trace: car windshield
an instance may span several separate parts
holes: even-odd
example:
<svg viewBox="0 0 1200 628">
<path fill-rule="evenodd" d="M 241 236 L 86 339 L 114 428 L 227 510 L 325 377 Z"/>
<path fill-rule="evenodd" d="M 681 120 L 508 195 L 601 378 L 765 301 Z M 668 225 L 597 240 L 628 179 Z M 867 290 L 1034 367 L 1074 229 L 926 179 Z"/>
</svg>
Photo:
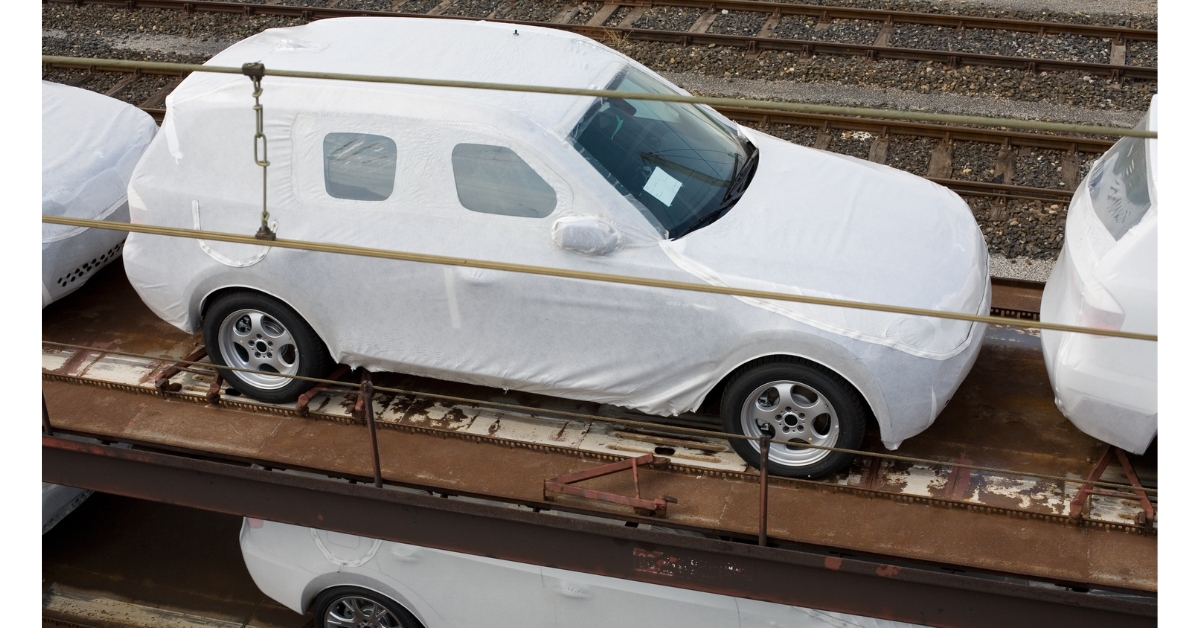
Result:
<svg viewBox="0 0 1200 628">
<path fill-rule="evenodd" d="M 669 238 L 676 238 L 701 225 L 716 219 L 736 201 L 736 188 L 745 186 L 747 177 L 738 176 L 751 160 L 753 147 L 733 129 L 693 104 L 613 98 L 602 98 L 590 107 L 569 136 L 578 151 L 624 195 L 632 197 L 651 221 Z M 673 95 L 677 93 L 653 78 L 632 68 L 625 68 L 606 88 L 611 90 Z"/>
</svg>

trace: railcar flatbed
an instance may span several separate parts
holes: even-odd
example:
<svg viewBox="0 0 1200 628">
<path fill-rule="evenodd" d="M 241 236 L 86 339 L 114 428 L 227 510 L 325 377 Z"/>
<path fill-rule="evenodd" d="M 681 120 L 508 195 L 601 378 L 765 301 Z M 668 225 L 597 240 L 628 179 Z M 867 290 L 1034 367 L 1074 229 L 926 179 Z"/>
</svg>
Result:
<svg viewBox="0 0 1200 628">
<path fill-rule="evenodd" d="M 1106 446 L 1079 432 L 1055 410 L 1035 331 L 1016 328 L 992 328 L 976 367 L 931 430 L 905 443 L 898 454 L 1010 470 L 1008 474 L 861 457 L 849 471 L 822 483 L 771 478 L 768 537 L 772 545 L 821 547 L 845 556 L 867 555 L 1086 588 L 1152 593 L 1157 591 L 1157 540 L 1155 523 L 1139 524 L 1137 501 L 1092 497 L 1090 511 L 1072 522 L 1067 507 L 1081 485 L 1023 475 L 1086 476 Z M 388 483 L 550 509 L 563 508 L 693 530 L 729 539 L 753 539 L 758 531 L 759 479 L 719 438 L 680 437 L 661 430 L 628 428 L 613 417 L 630 414 L 596 405 L 524 395 L 391 374 L 375 374 L 378 386 L 401 386 L 412 393 L 374 396 L 383 479 Z M 367 430 L 351 416 L 354 392 L 326 392 L 313 399 L 304 418 L 290 406 L 270 406 L 223 393 L 217 406 L 205 402 L 212 372 L 192 367 L 173 377 L 181 390 L 163 393 L 153 386 L 157 375 L 201 344 L 200 338 L 181 333 L 150 313 L 129 286 L 119 265 L 104 269 L 70 299 L 52 305 L 43 312 L 43 392 L 55 431 L 160 450 L 359 479 L 373 476 Z M 546 479 L 647 453 L 658 453 L 669 460 L 667 467 L 641 470 L 641 494 L 675 496 L 665 517 L 650 519 L 616 505 L 573 498 L 545 501 L 542 484 Z M 617 475 L 589 481 L 588 488 L 628 493 L 629 478 Z M 716 427 L 712 418 L 697 414 L 676 420 L 693 426 Z M 1153 468 L 1137 458 L 1141 478 L 1153 487 Z M 496 401 L 529 408 L 523 413 L 489 405 Z"/>
</svg>

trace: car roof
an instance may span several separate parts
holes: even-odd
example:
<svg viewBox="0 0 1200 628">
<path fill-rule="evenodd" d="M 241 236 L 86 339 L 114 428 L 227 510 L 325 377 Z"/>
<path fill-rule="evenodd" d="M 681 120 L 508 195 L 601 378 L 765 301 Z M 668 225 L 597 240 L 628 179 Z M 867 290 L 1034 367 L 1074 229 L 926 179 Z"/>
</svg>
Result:
<svg viewBox="0 0 1200 628">
<path fill-rule="evenodd" d="M 593 82 L 604 79 L 614 65 L 631 63 L 627 58 L 581 35 L 545 28 L 463 20 L 420 18 L 353 17 L 316 21 L 302 26 L 267 30 L 231 46 L 208 61 L 208 65 L 239 66 L 248 62 L 261 62 L 269 69 L 276 69 L 587 88 L 603 88 Z M 554 128 L 582 97 L 373 83 L 355 83 L 362 89 L 420 92 L 501 109 L 521 115 L 546 128 Z M 210 93 L 220 83 L 248 83 L 243 76 L 194 73 L 170 96 L 169 107 Z M 264 81 L 264 92 L 274 80 L 300 80 L 269 77 Z"/>
</svg>

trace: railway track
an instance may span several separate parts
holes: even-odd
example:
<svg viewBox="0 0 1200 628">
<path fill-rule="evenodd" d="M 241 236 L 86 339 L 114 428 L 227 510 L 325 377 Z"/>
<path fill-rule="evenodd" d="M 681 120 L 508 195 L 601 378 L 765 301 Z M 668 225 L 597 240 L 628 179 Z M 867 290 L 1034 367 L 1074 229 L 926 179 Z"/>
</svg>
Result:
<svg viewBox="0 0 1200 628">
<path fill-rule="evenodd" d="M 533 25 L 567 30 L 598 39 L 619 38 L 640 41 L 741 48 L 750 57 L 768 50 L 793 52 L 804 58 L 817 54 L 942 63 L 952 67 L 983 66 L 1035 72 L 1081 72 L 1114 79 L 1157 80 L 1157 68 L 1126 64 L 1127 43 L 1157 42 L 1157 31 L 1118 27 L 897 11 L 739 0 L 630 0 L 619 2 L 569 4 L 551 17 L 535 20 L 507 19 L 518 3 L 514 0 L 481 3 L 484 8 L 452 16 L 455 1 L 429 2 L 392 2 L 392 10 L 366 10 L 333 6 L 314 0 L 311 7 L 269 2 L 263 4 L 178 0 L 43 0 L 47 3 L 166 9 L 184 11 L 292 17 L 307 20 L 366 15 L 383 16 L 432 17 L 473 20 L 482 19 L 517 25 Z M 1064 60 L 1040 57 L 897 46 L 897 31 L 908 27 L 986 30 L 1108 40 L 1108 62 Z M 803 33 L 822 35 L 834 21 L 868 22 L 877 26 L 870 44 L 781 36 L 780 24 L 800 19 L 816 19 L 815 29 L 802 28 Z M 760 15 L 762 23 L 754 34 L 731 34 L 712 31 L 715 22 L 728 13 Z M 673 30 L 646 27 L 657 23 L 644 17 L 661 7 L 687 10 L 690 22 Z"/>
<path fill-rule="evenodd" d="M 828 151 L 836 134 L 868 134 L 871 143 L 866 156 L 870 161 L 889 164 L 889 143 L 910 138 L 936 140 L 937 144 L 930 152 L 926 167 L 919 174 L 962 195 L 1067 203 L 1079 181 L 1081 159 L 1101 154 L 1114 144 L 1112 140 L 1087 136 L 1067 136 L 916 122 L 874 120 L 849 116 L 772 112 L 746 108 L 718 107 L 721 113 L 741 123 L 769 131 L 775 125 L 816 130 L 811 146 Z M 121 78 L 95 90 L 109 96 L 124 99 L 131 93 L 149 93 L 147 97 L 130 100 L 160 122 L 165 114 L 164 101 L 181 79 L 176 75 L 160 75 L 99 67 L 81 72 L 77 69 L 61 68 L 47 63 L 45 71 L 67 71 L 69 75 L 55 76 L 46 73 L 45 78 L 80 87 L 88 87 L 98 74 L 108 73 L 119 74 Z M 1061 151 L 1063 167 L 1059 188 L 1047 188 L 1013 184 L 1017 174 L 1016 160 L 1021 150 L 1036 149 Z M 972 181 L 954 177 L 954 153 L 956 145 L 972 142 L 999 146 L 994 167 L 995 177 L 990 181 Z M 138 81 L 162 83 L 146 89 L 138 89 Z"/>
</svg>

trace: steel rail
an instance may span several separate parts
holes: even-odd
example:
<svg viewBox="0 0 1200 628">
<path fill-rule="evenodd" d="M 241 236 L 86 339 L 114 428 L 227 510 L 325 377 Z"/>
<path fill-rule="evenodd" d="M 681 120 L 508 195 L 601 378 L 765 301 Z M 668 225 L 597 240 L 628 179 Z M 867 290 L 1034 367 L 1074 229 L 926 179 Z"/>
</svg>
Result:
<svg viewBox="0 0 1200 628">
<path fill-rule="evenodd" d="M 930 181 L 949 188 L 962 195 L 1001 197 L 1016 199 L 1069 202 L 1073 195 L 1075 190 L 1062 190 L 973 181 L 957 179 L 950 179 L 935 177 L 923 177 Z"/>
<path fill-rule="evenodd" d="M 605 38 L 615 34 L 638 40 L 697 45 L 712 44 L 761 50 L 785 50 L 811 54 L 866 56 L 876 59 L 937 61 L 953 65 L 974 65 L 1038 71 L 1076 71 L 1157 81 L 1157 68 L 960 52 L 896 48 L 885 45 L 868 45 L 752 36 L 658 30 L 629 27 L 611 27 L 486 18 L 490 21 L 515 25 L 538 26 L 570 31 L 595 38 Z M 931 25 L 1105 37 L 1120 41 L 1130 40 L 1157 41 L 1157 32 L 1119 27 L 1105 27 L 1043 22 L 863 9 L 741 1 L 711 2 L 700 0 L 637 0 L 618 4 L 626 6 L 682 6 L 795 15 L 814 15 L 830 19 L 854 19 Z M 311 20 L 353 16 L 397 16 L 478 21 L 478 17 L 281 5 L 175 0 L 43 0 L 59 3 L 94 4 L 130 8 L 158 8 L 208 12 L 285 16 Z"/>
<path fill-rule="evenodd" d="M 714 294 L 838 307 L 1002 325 L 1012 325 L 1014 320 L 1007 318 L 864 302 L 730 287 L 528 265 L 337 244 L 286 239 L 264 240 L 237 234 L 191 229 L 134 224 L 43 215 L 43 223 L 235 243 L 424 263 L 514 272 L 518 273 Z M 1023 327 L 1157 342 L 1158 335 L 1042 322 L 1029 321 L 1020 323 Z"/>
<path fill-rule="evenodd" d="M 431 398 L 533 415 L 546 414 L 594 422 L 610 423 L 649 429 L 660 429 L 683 435 L 709 438 L 718 437 L 729 440 L 760 440 L 761 438 L 709 429 L 699 429 L 660 423 L 630 417 L 592 414 L 507 403 L 450 395 L 374 385 L 375 392 Z M 955 462 L 811 444 L 780 439 L 769 439 L 771 443 L 794 447 L 799 447 L 930 466 L 941 466 L 1013 476 L 1030 477 L 1062 483 L 1087 484 L 1123 490 L 1135 490 L 1130 485 L 1037 473 Z M 176 365 L 198 366 L 216 371 L 224 370 L 257 373 L 261 371 L 239 367 L 220 366 L 207 362 L 161 357 L 52 341 L 42 340 L 43 344 L 103 355 L 115 355 L 157 361 L 168 361 Z M 350 382 L 280 373 L 280 377 L 345 388 L 351 394 L 360 387 Z M 104 381 L 71 376 L 75 380 L 100 384 Z M 455 433 L 449 429 L 430 427 L 430 430 L 447 433 Z M 1156 494 L 1158 489 L 1140 487 L 1136 489 Z"/>
<path fill-rule="evenodd" d="M 437 79 L 275 69 L 268 68 L 263 71 L 266 76 L 420 86 L 489 90 L 558 95 L 685 103 L 715 106 L 754 107 L 770 110 L 860 116 L 887 119 L 937 122 L 992 127 L 1018 128 L 1053 132 L 1157 138 L 1157 131 L 1109 126 L 1074 124 L 975 116 L 784 102 L 750 99 L 687 96 L 675 94 L 655 94 L 640 92 Z M 192 72 L 244 75 L 244 68 L 212 65 L 42 55 L 42 64 L 47 67 L 65 67 L 88 69 L 122 69 L 169 74 Z"/>
<path fill-rule="evenodd" d="M 878 135 L 884 134 L 930 138 L 952 141 L 988 143 L 1100 154 L 1107 151 L 1114 144 L 1113 140 L 1095 137 L 1052 135 L 995 129 L 983 129 L 964 126 L 888 120 L 877 120 L 868 118 L 825 114 L 765 111 L 752 107 L 714 107 L 718 112 L 734 120 L 764 124 L 777 124 L 869 132 Z"/>
<path fill-rule="evenodd" d="M 1154 626 L 1157 613 L 1156 597 L 1119 598 L 998 581 L 962 574 L 832 555 L 810 550 L 767 547 L 639 529 L 523 510 L 249 468 L 206 460 L 42 437 L 42 481 L 139 498 L 428 547 L 707 592 L 937 626 L 1008 626 L 1035 618 L 1047 625 Z"/>
<path fill-rule="evenodd" d="M 890 9 L 870 9 L 840 6 L 798 4 L 750 0 L 629 0 L 613 4 L 631 7 L 655 7 L 659 6 L 700 8 L 710 12 L 722 10 L 817 17 L 824 20 L 841 19 L 874 21 L 960 28 L 972 28 L 1046 34 L 1066 34 L 1100 38 L 1148 41 L 1158 41 L 1157 31 L 1117 26 L 1103 26 L 1006 18 L 997 18 L 952 14 L 912 12 Z M 42 0 L 45 4 L 100 5 L 124 8 L 155 8 L 236 13 L 247 13 L 246 3 L 180 0 Z M 318 6 L 254 5 L 249 13 L 304 17 L 348 16 L 368 14 L 425 15 L 402 11 L 369 11 Z"/>
<path fill-rule="evenodd" d="M 1020 57 L 963 52 L 894 47 L 871 44 L 856 44 L 807 40 L 716 34 L 700 34 L 672 31 L 628 28 L 583 26 L 571 28 L 574 32 L 597 39 L 622 35 L 634 40 L 691 45 L 711 44 L 728 47 L 742 47 L 759 51 L 769 50 L 797 52 L 803 55 L 827 54 L 832 55 L 869 57 L 876 60 L 933 61 L 956 67 L 967 65 L 1021 70 L 1035 73 L 1042 71 L 1075 71 L 1107 76 L 1115 75 L 1134 79 L 1157 80 L 1158 72 L 1157 68 L 1074 61 L 1059 61 L 1040 58 Z"/>
<path fill-rule="evenodd" d="M 1101 26 L 1009 18 L 997 18 L 950 14 L 914 12 L 892 9 L 872 9 L 844 6 L 798 4 L 752 0 L 633 0 L 624 4 L 631 6 L 657 6 L 690 7 L 716 11 L 725 10 L 817 17 L 822 21 L 837 19 L 873 21 L 896 24 L 909 24 L 948 27 L 958 29 L 967 28 L 1047 34 L 1065 34 L 1099 38 L 1147 41 L 1158 41 L 1157 31 L 1117 26 Z"/>
</svg>

